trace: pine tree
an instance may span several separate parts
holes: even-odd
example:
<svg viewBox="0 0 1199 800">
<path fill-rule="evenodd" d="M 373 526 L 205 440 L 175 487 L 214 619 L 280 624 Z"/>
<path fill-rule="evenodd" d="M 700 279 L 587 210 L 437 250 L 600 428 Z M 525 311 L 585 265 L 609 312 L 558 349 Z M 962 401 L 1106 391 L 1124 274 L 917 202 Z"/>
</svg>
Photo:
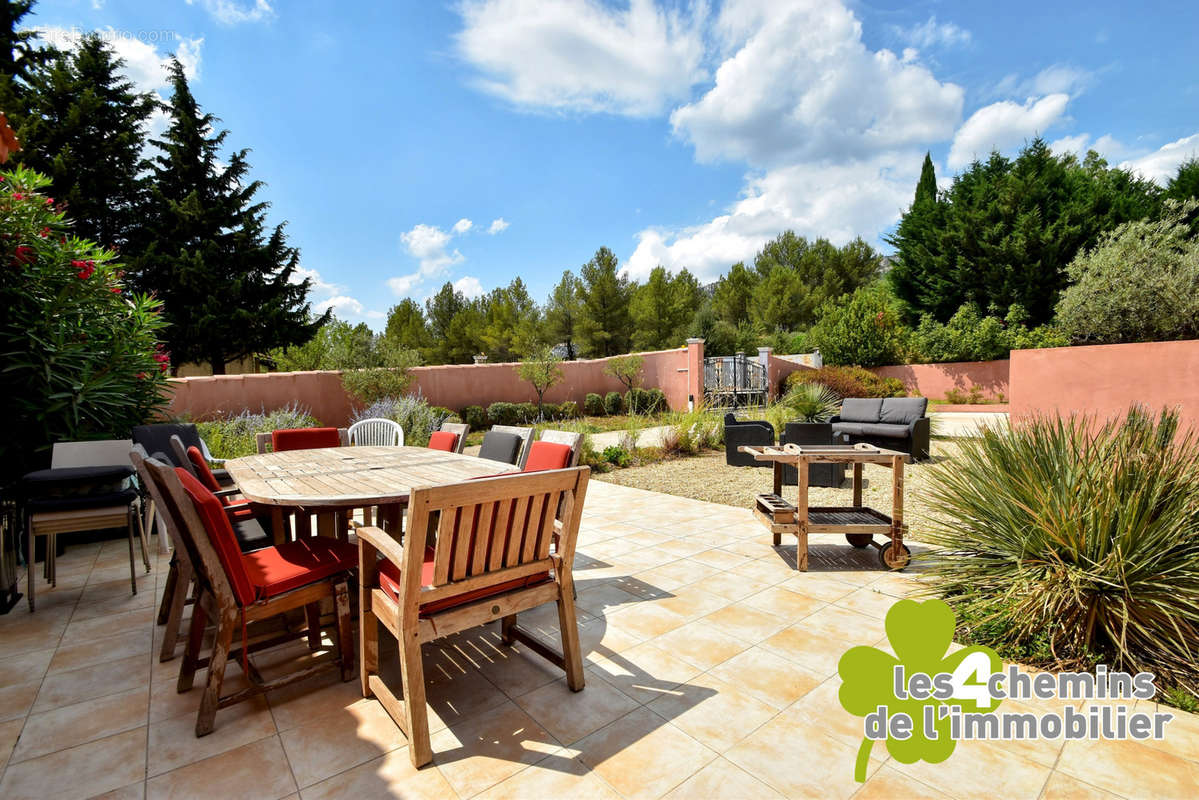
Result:
<svg viewBox="0 0 1199 800">
<path fill-rule="evenodd" d="M 388 314 L 384 337 L 389 348 L 414 350 L 424 352 L 430 345 L 428 330 L 423 311 L 417 302 L 409 298 L 405 298 L 398 304 L 392 307 Z"/>
<path fill-rule="evenodd" d="M 5 113 L 23 143 L 24 133 L 21 128 L 27 106 L 29 87 L 38 70 L 57 54 L 53 49 L 40 45 L 35 31 L 21 28 L 24 18 L 30 15 L 35 4 L 34 0 L 0 0 L 0 110 Z"/>
<path fill-rule="evenodd" d="M 462 292 L 455 290 L 452 283 L 446 282 L 437 293 L 426 301 L 426 315 L 431 343 L 423 356 L 427 363 L 436 364 L 471 363 L 474 355 L 482 350 L 481 331 L 484 321 L 478 303 L 468 300 Z"/>
<path fill-rule="evenodd" d="M 1194 157 L 1180 164 L 1175 175 L 1168 183 L 1164 194 L 1165 198 L 1183 201 L 1194 198 L 1199 198 L 1199 157 Z"/>
<path fill-rule="evenodd" d="M 578 336 L 585 352 L 592 357 L 604 357 L 626 353 L 630 348 L 632 328 L 629 307 L 633 288 L 627 278 L 618 274 L 618 261 L 610 249 L 601 246 L 592 259 L 581 267 L 582 288 L 580 294 L 581 303 Z"/>
<path fill-rule="evenodd" d="M 484 351 L 492 362 L 505 362 L 517 360 L 536 351 L 540 346 L 540 311 L 530 296 L 521 278 L 517 277 L 506 287 L 496 289 L 481 299 L 480 306 L 484 321 L 481 336 Z"/>
<path fill-rule="evenodd" d="M 544 312 L 544 327 L 547 338 L 555 344 L 563 344 L 566 348 L 568 360 L 574 360 L 577 356 L 576 333 L 579 321 L 580 295 L 581 283 L 571 270 L 566 270 L 548 298 Z"/>
<path fill-rule="evenodd" d="M 151 201 L 138 254 L 133 260 L 133 276 L 139 288 L 156 292 L 163 301 L 169 324 L 167 336 L 174 363 L 209 362 L 214 374 L 223 374 L 226 362 L 251 354 L 305 342 L 330 318 L 330 311 L 310 321 L 306 298 L 311 281 L 294 279 L 300 252 L 287 245 L 282 224 L 268 231 L 265 220 L 266 203 L 254 201 L 262 182 L 248 180 L 247 150 L 234 151 L 223 166 L 220 152 L 229 131 L 212 132 L 216 117 L 202 112 L 191 92 L 181 64 L 175 59 L 169 68 L 173 92 L 169 108 L 171 122 L 163 140 L 152 143 L 162 152 L 151 161 Z"/>
<path fill-rule="evenodd" d="M 685 269 L 675 276 L 660 265 L 652 270 L 647 282 L 636 287 L 631 302 L 630 311 L 634 327 L 633 346 L 637 349 L 661 349 L 681 346 L 686 336 L 686 329 L 699 304 L 699 289 L 697 280 Z"/>
<path fill-rule="evenodd" d="M 739 261 L 732 266 L 724 276 L 717 282 L 712 299 L 712 309 L 718 320 L 734 327 L 749 319 L 753 303 L 753 291 L 758 281 L 758 276 Z"/>
<path fill-rule="evenodd" d="M 19 160 L 51 178 L 53 197 L 65 203 L 78 235 L 123 251 L 143 221 L 146 187 L 140 176 L 146 166 L 142 156 L 146 123 L 158 104 L 149 94 L 135 92 L 134 86 L 119 73 L 124 63 L 98 35 L 88 34 L 73 53 L 58 55 L 48 68 L 33 73 L 28 114 L 23 129 L 24 149 Z"/>
</svg>

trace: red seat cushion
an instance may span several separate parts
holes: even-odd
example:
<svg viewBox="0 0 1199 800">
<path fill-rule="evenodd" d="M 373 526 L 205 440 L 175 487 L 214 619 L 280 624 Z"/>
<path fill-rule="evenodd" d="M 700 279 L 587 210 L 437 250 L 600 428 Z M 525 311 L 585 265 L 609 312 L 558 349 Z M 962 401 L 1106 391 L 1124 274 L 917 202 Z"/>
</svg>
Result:
<svg viewBox="0 0 1199 800">
<path fill-rule="evenodd" d="M 436 431 L 431 434 L 428 446 L 431 449 L 453 452 L 457 449 L 458 434 L 447 431 Z"/>
<path fill-rule="evenodd" d="M 572 448 L 565 444 L 541 441 L 537 441 L 532 444 L 523 472 L 529 472 L 562 469 L 568 466 L 572 455 Z"/>
<path fill-rule="evenodd" d="M 256 600 L 255 589 L 251 583 L 242 560 L 240 547 L 224 506 L 219 499 L 184 468 L 176 466 L 175 471 L 185 491 L 191 500 L 212 546 L 216 551 L 219 559 L 239 603 L 244 606 L 252 603 Z"/>
<path fill-rule="evenodd" d="M 480 599 L 500 594 L 511 590 L 539 585 L 550 580 L 549 572 L 516 579 L 490 587 L 479 589 L 421 605 L 419 612 L 421 616 L 429 616 Z M 402 582 L 400 565 L 384 559 L 378 562 L 380 587 L 398 601 L 402 593 Z M 432 586 L 435 564 L 435 551 L 433 547 L 426 547 L 421 573 L 421 586 Z"/>
<path fill-rule="evenodd" d="M 323 428 L 283 429 L 272 431 L 272 447 L 275 452 L 308 449 L 333 448 L 341 446 L 339 429 L 334 427 Z"/>
<path fill-rule="evenodd" d="M 241 558 L 247 575 L 259 598 L 269 598 L 324 579 L 357 566 L 358 555 L 356 546 L 341 540 L 322 537 L 302 539 L 242 554 Z"/>
</svg>

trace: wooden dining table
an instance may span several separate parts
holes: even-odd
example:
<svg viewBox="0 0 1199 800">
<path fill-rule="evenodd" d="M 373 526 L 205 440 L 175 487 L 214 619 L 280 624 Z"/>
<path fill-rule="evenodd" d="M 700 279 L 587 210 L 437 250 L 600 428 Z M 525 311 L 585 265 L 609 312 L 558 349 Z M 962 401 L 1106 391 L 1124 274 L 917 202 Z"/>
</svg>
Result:
<svg viewBox="0 0 1199 800">
<path fill-rule="evenodd" d="M 301 520 L 315 514 L 319 535 L 332 535 L 345 528 L 345 517 L 357 509 L 377 508 L 381 526 L 399 531 L 400 518 L 413 488 L 461 482 L 469 479 L 518 471 L 515 465 L 474 456 L 410 446 L 353 446 L 265 453 L 228 460 L 224 465 L 243 496 L 251 502 L 271 508 L 276 541 L 284 536 L 284 511 L 293 510 Z"/>
</svg>

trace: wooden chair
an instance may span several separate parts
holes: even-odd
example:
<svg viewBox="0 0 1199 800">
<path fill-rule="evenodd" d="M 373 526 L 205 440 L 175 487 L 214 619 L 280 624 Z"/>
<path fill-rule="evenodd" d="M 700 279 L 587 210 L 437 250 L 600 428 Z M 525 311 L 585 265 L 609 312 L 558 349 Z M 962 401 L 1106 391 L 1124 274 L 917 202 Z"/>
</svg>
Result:
<svg viewBox="0 0 1199 800">
<path fill-rule="evenodd" d="M 137 593 L 134 541 L 136 535 L 140 540 L 141 553 L 146 573 L 151 569 L 146 533 L 139 507 L 141 499 L 138 491 L 129 484 L 132 471 L 126 462 L 132 444 L 132 439 L 56 443 L 53 447 L 51 468 L 30 473 L 24 477 L 27 542 L 27 598 L 30 611 L 35 609 L 35 548 L 37 537 L 46 536 L 47 542 L 43 576 L 52 586 L 56 585 L 57 535 L 126 526 L 129 540 L 130 575 L 132 594 Z M 71 493 L 80 484 L 91 487 L 91 493 Z"/>
<path fill-rule="evenodd" d="M 567 445 L 571 450 L 571 458 L 566 466 L 573 467 L 578 465 L 581 454 L 583 439 L 583 433 L 547 429 L 542 432 L 538 441 Z"/>
<path fill-rule="evenodd" d="M 583 690 L 584 679 L 573 595 L 572 561 L 590 470 L 581 468 L 497 477 L 449 485 L 415 488 L 410 497 L 404 545 L 377 527 L 358 530 L 360 562 L 360 674 L 364 697 L 376 697 L 408 737 L 411 762 L 418 768 L 432 760 L 420 645 L 498 619 L 506 645 L 518 640 L 565 671 L 570 690 Z M 557 603 L 563 653 L 556 652 L 517 626 L 517 614 L 550 602 Z M 378 623 L 382 623 L 397 639 L 403 685 L 400 699 L 385 684 L 379 672 Z M 556 530 L 561 543 L 555 554 L 550 547 Z"/>
<path fill-rule="evenodd" d="M 190 559 L 198 589 L 177 685 L 179 693 L 191 689 L 197 668 L 207 665 L 207 678 L 195 729 L 197 737 L 212 732 L 217 710 L 331 669 L 339 669 L 343 680 L 352 680 L 354 657 L 347 578 L 357 559 L 356 548 L 338 539 L 310 538 L 242 554 L 222 503 L 188 472 L 147 458 L 143 463 L 177 529 Z M 337 656 L 266 682 L 250 662 L 246 626 L 302 607 L 307 613 L 309 646 L 319 648 L 319 608 L 325 598 L 333 599 L 337 631 Z M 230 657 L 239 658 L 250 685 L 230 694 L 221 694 L 225 668 Z M 199 653 L 209 619 L 217 626 L 212 651 L 206 660 Z M 233 636 L 241 631 L 241 648 L 233 649 Z M 295 637 L 287 636 L 264 643 L 263 648 Z"/>
<path fill-rule="evenodd" d="M 266 433 L 257 433 L 255 437 L 258 454 L 304 449 L 316 449 L 330 447 L 347 447 L 350 442 L 347 428 L 328 428 L 281 429 Z"/>
<path fill-rule="evenodd" d="M 402 427 L 392 420 L 384 418 L 371 418 L 358 421 L 351 425 L 348 430 L 348 437 L 350 445 L 367 446 L 404 446 L 404 433 Z"/>
<path fill-rule="evenodd" d="M 454 448 L 449 452 L 462 453 L 467 436 L 470 430 L 470 425 L 462 423 L 444 423 L 440 426 L 439 431 L 455 434 L 457 438 L 454 443 Z"/>
<path fill-rule="evenodd" d="M 501 425 L 493 425 L 490 430 L 493 432 L 500 432 L 513 434 L 517 436 L 522 440 L 515 465 L 522 469 L 527 459 L 533 438 L 533 428 Z"/>
</svg>

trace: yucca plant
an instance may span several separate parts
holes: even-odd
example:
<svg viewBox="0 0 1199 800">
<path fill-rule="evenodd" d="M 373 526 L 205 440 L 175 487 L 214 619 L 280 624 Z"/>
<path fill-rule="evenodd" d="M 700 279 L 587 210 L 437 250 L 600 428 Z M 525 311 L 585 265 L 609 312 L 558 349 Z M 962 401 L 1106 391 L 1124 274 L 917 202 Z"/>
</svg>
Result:
<svg viewBox="0 0 1199 800">
<path fill-rule="evenodd" d="M 963 441 L 958 457 L 933 467 L 930 500 L 935 514 L 925 539 L 944 548 L 929 555 L 934 588 L 977 628 L 962 632 L 974 641 L 991 636 L 994 643 L 1047 653 L 1045 667 L 1089 667 L 1098 659 L 1125 670 L 1149 671 L 1195 695 L 1199 690 L 1199 467 L 1199 447 L 1193 433 L 1180 431 L 1178 413 L 1166 410 L 1157 419 L 1135 406 L 1124 419 L 1100 424 L 1091 418 L 1039 418 L 1005 431 L 988 431 L 976 439 Z"/>
<path fill-rule="evenodd" d="M 793 420 L 809 423 L 826 422 L 840 411 L 841 396 L 825 385 L 817 383 L 800 383 L 793 386 L 778 403 L 791 411 Z"/>
</svg>

